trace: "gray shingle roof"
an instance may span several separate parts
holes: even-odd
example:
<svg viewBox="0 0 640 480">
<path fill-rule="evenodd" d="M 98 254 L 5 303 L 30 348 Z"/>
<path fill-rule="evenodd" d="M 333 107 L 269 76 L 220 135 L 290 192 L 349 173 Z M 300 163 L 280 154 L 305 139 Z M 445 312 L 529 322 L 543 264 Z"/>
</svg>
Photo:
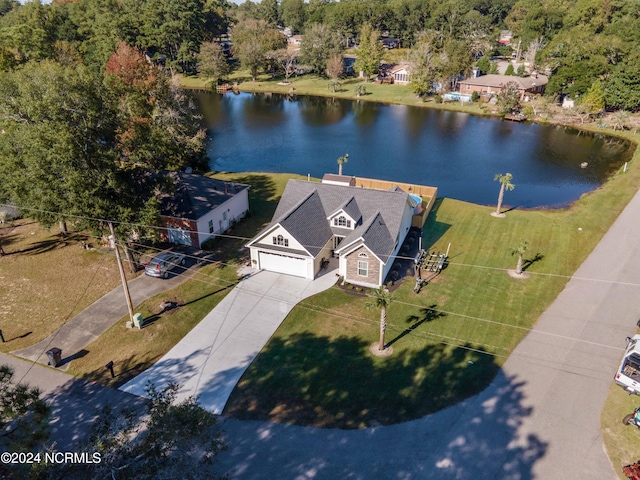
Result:
<svg viewBox="0 0 640 480">
<path fill-rule="evenodd" d="M 337 210 L 342 210 L 353 219 L 357 224 L 361 220 L 362 216 L 355 197 L 352 197 L 345 201 Z M 330 215 L 337 212 L 330 212 Z"/>
<path fill-rule="evenodd" d="M 191 220 L 197 220 L 201 217 L 225 202 L 243 190 L 248 189 L 249 185 L 228 182 L 199 175 L 180 172 L 170 172 L 166 175 L 173 180 L 175 185 L 175 191 L 173 195 L 166 195 L 160 199 L 161 203 L 160 211 L 162 215 L 178 218 L 183 218 Z"/>
<path fill-rule="evenodd" d="M 255 237 L 254 241 L 263 235 L 266 230 L 279 223 L 298 241 L 306 247 L 314 257 L 332 236 L 332 231 L 326 218 L 353 201 L 362 217 L 362 223 L 353 231 L 341 229 L 346 235 L 340 246 L 345 246 L 362 236 L 372 252 L 385 261 L 393 251 L 399 232 L 403 214 L 407 201 L 407 194 L 401 191 L 386 191 L 295 180 L 289 180 L 274 214 L 272 221 L 262 232 Z"/>
</svg>

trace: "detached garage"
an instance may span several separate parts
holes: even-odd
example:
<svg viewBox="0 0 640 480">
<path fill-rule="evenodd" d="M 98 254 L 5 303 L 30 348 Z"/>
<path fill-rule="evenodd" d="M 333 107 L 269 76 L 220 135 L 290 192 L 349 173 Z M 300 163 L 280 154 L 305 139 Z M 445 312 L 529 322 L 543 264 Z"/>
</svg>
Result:
<svg viewBox="0 0 640 480">
<path fill-rule="evenodd" d="M 271 271 L 306 278 L 307 276 L 307 259 L 269 252 L 259 251 L 258 253 L 259 269 Z"/>
</svg>

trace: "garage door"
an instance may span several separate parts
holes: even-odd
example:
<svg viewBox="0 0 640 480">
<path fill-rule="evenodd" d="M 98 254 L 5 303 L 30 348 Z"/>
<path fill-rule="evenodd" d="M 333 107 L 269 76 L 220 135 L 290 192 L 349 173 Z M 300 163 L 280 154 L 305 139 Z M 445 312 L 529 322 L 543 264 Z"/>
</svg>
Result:
<svg viewBox="0 0 640 480">
<path fill-rule="evenodd" d="M 190 231 L 184 229 L 168 227 L 168 239 L 169 243 L 192 246 L 191 241 Z"/>
<path fill-rule="evenodd" d="M 306 277 L 306 259 L 302 258 L 298 258 L 282 255 L 263 252 L 259 252 L 260 262 L 260 269 L 297 276 Z"/>
</svg>

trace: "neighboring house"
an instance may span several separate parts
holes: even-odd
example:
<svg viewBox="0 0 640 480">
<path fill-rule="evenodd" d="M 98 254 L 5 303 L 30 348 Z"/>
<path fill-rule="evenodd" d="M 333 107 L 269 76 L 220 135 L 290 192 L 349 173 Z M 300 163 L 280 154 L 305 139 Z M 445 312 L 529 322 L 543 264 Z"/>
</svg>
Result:
<svg viewBox="0 0 640 480">
<path fill-rule="evenodd" d="M 296 46 L 300 46 L 302 42 L 302 35 L 292 35 L 287 38 L 287 43 L 290 45 Z"/>
<path fill-rule="evenodd" d="M 393 84 L 407 85 L 409 82 L 409 69 L 408 65 L 397 65 L 390 69 L 389 73 L 393 78 Z"/>
<path fill-rule="evenodd" d="M 527 93 L 543 94 L 548 80 L 546 76 L 536 74 L 528 77 L 509 76 L 501 75 L 485 75 L 474 78 L 470 78 L 459 81 L 460 93 L 467 94 L 472 94 L 474 91 L 479 93 L 481 97 L 489 98 L 499 93 L 507 83 L 512 82 L 517 85 L 522 100 Z"/>
<path fill-rule="evenodd" d="M 513 35 L 511 31 L 507 30 L 502 30 L 500 33 L 498 43 L 502 45 L 510 45 L 511 41 Z"/>
<path fill-rule="evenodd" d="M 379 190 L 353 186 L 353 177 L 329 175 L 321 183 L 295 180 L 289 180 L 270 224 L 248 243 L 254 268 L 282 273 L 313 279 L 331 256 L 338 259 L 339 274 L 347 282 L 368 287 L 376 287 L 382 285 L 411 226 L 414 214 L 422 210 L 420 197 L 406 193 L 397 187 L 392 190 Z"/>
<path fill-rule="evenodd" d="M 180 172 L 171 172 L 167 175 L 174 181 L 175 189 L 173 195 L 166 195 L 161 198 L 161 219 L 166 229 L 161 231 L 161 237 L 167 242 L 199 247 L 207 240 L 215 235 L 226 231 L 232 224 L 245 216 L 249 210 L 248 191 L 250 187 L 243 184 L 228 182 L 199 175 Z"/>
</svg>

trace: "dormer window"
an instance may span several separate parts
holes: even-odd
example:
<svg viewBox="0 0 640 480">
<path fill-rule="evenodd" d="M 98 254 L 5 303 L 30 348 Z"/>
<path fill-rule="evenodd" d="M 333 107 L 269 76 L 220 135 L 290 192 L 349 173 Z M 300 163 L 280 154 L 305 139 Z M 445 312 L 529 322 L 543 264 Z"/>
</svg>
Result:
<svg viewBox="0 0 640 480">
<path fill-rule="evenodd" d="M 288 247 L 289 244 L 288 239 L 284 238 L 282 235 L 272 236 L 273 244 L 276 245 Z"/>
<path fill-rule="evenodd" d="M 334 226 L 338 227 L 342 227 L 351 228 L 351 220 L 348 219 L 344 216 L 340 216 L 336 218 L 334 218 Z"/>
</svg>

